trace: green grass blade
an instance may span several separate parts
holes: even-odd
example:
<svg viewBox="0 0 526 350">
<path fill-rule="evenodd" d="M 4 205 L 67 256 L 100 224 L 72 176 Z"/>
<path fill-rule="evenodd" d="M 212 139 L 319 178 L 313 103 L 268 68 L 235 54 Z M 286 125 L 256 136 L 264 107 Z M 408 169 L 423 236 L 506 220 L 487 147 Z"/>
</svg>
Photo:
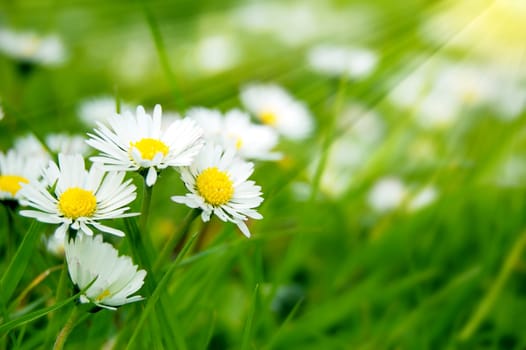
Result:
<svg viewBox="0 0 526 350">
<path fill-rule="evenodd" d="M 49 307 L 32 312 L 20 317 L 0 325 L 0 335 L 11 330 L 14 328 L 21 326 L 35 320 L 48 314 L 49 313 L 57 310 L 72 302 L 80 296 L 80 292 L 75 295 L 63 301 Z"/>
<path fill-rule="evenodd" d="M 34 247 L 41 235 L 41 222 L 33 221 L 17 251 L 3 275 L 0 281 L 0 304 L 5 306 L 22 278 L 29 261 L 34 252 Z"/>
<path fill-rule="evenodd" d="M 254 291 L 252 302 L 249 314 L 246 321 L 242 339 L 241 350 L 245 350 L 250 348 L 250 340 L 252 339 L 254 320 L 257 313 L 257 309 L 259 298 L 259 284 L 257 284 Z"/>
<path fill-rule="evenodd" d="M 154 291 L 149 299 L 136 327 L 127 345 L 126 349 L 131 349 L 137 338 L 139 333 L 147 318 L 150 314 L 154 308 L 157 302 L 161 296 L 161 293 L 165 291 L 169 281 L 172 274 L 177 268 L 179 264 L 182 259 L 190 249 L 198 234 L 194 234 L 188 242 L 186 243 L 181 252 L 176 259 L 171 265 L 167 271 L 157 285 Z"/>
</svg>

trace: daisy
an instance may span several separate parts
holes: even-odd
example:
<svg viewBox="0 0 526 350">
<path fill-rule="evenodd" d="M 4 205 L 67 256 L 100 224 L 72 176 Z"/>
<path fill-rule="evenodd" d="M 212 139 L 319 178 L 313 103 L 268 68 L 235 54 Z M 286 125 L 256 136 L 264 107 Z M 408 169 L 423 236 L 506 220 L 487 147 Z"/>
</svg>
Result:
<svg viewBox="0 0 526 350">
<path fill-rule="evenodd" d="M 111 116 L 108 120 L 110 128 L 99 122 L 94 134 L 88 134 L 90 138 L 87 143 L 94 148 L 100 151 L 103 155 L 90 158 L 94 162 L 102 163 L 107 170 L 130 171 L 146 171 L 146 186 L 153 186 L 157 179 L 158 172 L 167 167 L 187 166 L 191 164 L 193 160 L 204 144 L 202 129 L 192 120 L 188 119 L 176 120 L 164 131 L 161 127 L 161 117 L 162 113 L 160 105 L 156 105 L 153 112 L 153 116 L 147 114 L 142 106 L 137 107 L 135 115 L 129 112 L 119 115 Z"/>
<path fill-rule="evenodd" d="M 340 76 L 345 75 L 351 78 L 357 79 L 364 78 L 371 74 L 378 62 L 378 58 L 375 53 L 367 49 L 341 46 L 325 44 L 321 44 L 312 48 L 308 53 L 307 59 L 310 66 L 313 71 L 330 76 Z"/>
<path fill-rule="evenodd" d="M 80 297 L 80 303 L 92 303 L 100 307 L 113 310 L 122 305 L 142 300 L 141 296 L 130 296 L 142 287 L 146 274 L 146 270 L 138 270 L 138 266 L 134 264 L 129 256 L 118 256 L 117 250 L 111 245 L 102 241 L 102 235 L 92 237 L 80 235 L 73 239 L 67 240 L 65 244 L 65 253 L 69 274 L 74 284 L 81 290 L 93 283 Z"/>
<path fill-rule="evenodd" d="M 295 140 L 303 139 L 309 136 L 313 129 L 313 119 L 307 107 L 302 103 L 296 100 L 281 87 L 273 84 L 252 84 L 243 88 L 241 92 L 241 100 L 245 107 L 263 123 L 276 129 L 279 133 L 288 138 Z"/>
<path fill-rule="evenodd" d="M 30 133 L 16 138 L 14 142 L 14 150 L 28 157 L 32 157 L 39 158 L 47 164 L 51 157 L 47 149 L 38 139 L 34 134 Z"/>
<path fill-rule="evenodd" d="M 225 222 L 234 222 L 245 236 L 250 237 L 250 233 L 245 222 L 248 218 L 261 219 L 262 217 L 254 208 L 258 207 L 263 200 L 260 186 L 255 185 L 254 181 L 247 180 L 253 171 L 253 164 L 236 157 L 233 149 L 224 150 L 221 146 L 208 143 L 190 167 L 181 167 L 181 177 L 190 193 L 183 196 L 172 196 L 171 199 L 175 202 L 185 204 L 192 208 L 200 208 L 202 212 L 201 216 L 203 221 L 209 221 L 212 213 Z"/>
<path fill-rule="evenodd" d="M 280 153 L 271 152 L 271 149 L 275 147 L 278 141 L 278 136 L 275 130 L 270 127 L 263 125 L 258 125 L 251 123 L 249 115 L 241 111 L 236 109 L 229 111 L 223 116 L 219 111 L 203 108 L 194 108 L 188 111 L 187 116 L 192 119 L 196 120 L 199 125 L 203 128 L 206 139 L 221 145 L 225 148 L 233 147 L 242 158 L 250 159 L 269 160 L 275 160 L 281 158 Z"/>
<path fill-rule="evenodd" d="M 117 102 L 114 97 L 108 96 L 101 96 L 99 97 L 93 97 L 82 101 L 77 110 L 78 116 L 83 123 L 90 126 L 95 126 L 98 121 L 105 122 L 112 116 L 117 113 Z M 132 112 L 133 108 L 128 104 L 124 102 L 120 102 L 120 109 L 121 113 L 128 112 Z"/>
<path fill-rule="evenodd" d="M 32 157 L 21 154 L 15 150 L 10 150 L 6 153 L 0 152 L 0 200 L 18 200 L 22 199 L 20 191 L 22 187 L 22 184 L 37 182 L 42 169 L 45 165 L 45 161 L 41 158 L 37 157 Z"/>
<path fill-rule="evenodd" d="M 0 51 L 10 57 L 23 62 L 53 66 L 59 65 L 65 61 L 66 57 L 66 52 L 61 40 L 57 35 L 42 36 L 32 32 L 19 32 L 6 29 L 0 29 Z"/>
<path fill-rule="evenodd" d="M 408 206 L 409 211 L 416 211 L 427 206 L 431 204 L 436 200 L 438 196 L 438 192 L 437 188 L 431 185 L 429 185 L 420 189 L 415 193 L 411 197 Z"/>
<path fill-rule="evenodd" d="M 388 212 L 399 207 L 407 197 L 407 191 L 406 186 L 399 178 L 393 177 L 384 177 L 376 182 L 368 193 L 367 200 L 369 205 L 376 211 L 382 213 Z"/>
<path fill-rule="evenodd" d="M 238 62 L 240 58 L 240 50 L 239 45 L 234 39 L 234 37 L 227 34 L 214 34 L 200 39 L 195 46 L 193 55 L 191 57 L 192 59 L 188 61 L 190 67 L 195 71 L 196 65 L 202 73 L 215 74 L 227 70 L 235 66 Z"/>
<path fill-rule="evenodd" d="M 47 251 L 53 255 L 60 258 L 64 257 L 65 250 L 64 252 L 65 237 L 59 238 L 58 237 L 54 235 L 50 235 L 49 237 L 43 236 L 43 241 L 45 245 Z"/>
<path fill-rule="evenodd" d="M 47 135 L 45 140 L 47 147 L 48 145 L 49 150 L 57 154 L 59 153 L 68 154 L 80 154 L 85 156 L 89 153 L 90 149 L 86 143 L 84 137 L 77 135 L 70 135 L 62 133 L 55 133 Z"/>
<path fill-rule="evenodd" d="M 136 213 L 124 213 L 130 208 L 126 206 L 136 198 L 136 187 L 128 180 L 123 182 L 125 172 L 111 172 L 107 173 L 97 164 L 93 165 L 89 171 L 85 170 L 84 160 L 81 155 L 70 155 L 58 154 L 59 163 L 50 162 L 49 166 L 44 173 L 44 181 L 37 183 L 22 184 L 21 194 L 25 200 L 21 204 L 33 207 L 36 210 L 21 210 L 20 215 L 34 218 L 42 222 L 61 225 L 55 230 L 55 235 L 59 238 L 63 237 L 70 228 L 91 236 L 93 232 L 89 226 L 101 231 L 120 236 L 125 236 L 122 231 L 100 224 L 100 220 L 119 218 L 137 215 Z"/>
</svg>

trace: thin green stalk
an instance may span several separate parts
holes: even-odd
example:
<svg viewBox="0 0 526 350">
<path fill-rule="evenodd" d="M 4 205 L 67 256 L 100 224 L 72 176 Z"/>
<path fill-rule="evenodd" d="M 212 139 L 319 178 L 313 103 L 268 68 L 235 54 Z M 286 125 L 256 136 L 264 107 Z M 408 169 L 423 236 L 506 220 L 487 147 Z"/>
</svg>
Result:
<svg viewBox="0 0 526 350">
<path fill-rule="evenodd" d="M 146 184 L 146 180 L 144 177 L 143 201 L 142 199 L 141 213 L 139 221 L 139 229 L 142 233 L 146 232 L 147 224 L 149 216 L 149 213 L 153 191 L 153 186 L 149 186 Z"/>
<path fill-rule="evenodd" d="M 169 257 L 171 253 L 177 245 L 184 241 L 187 236 L 189 232 L 189 229 L 193 221 L 199 216 L 201 211 L 198 209 L 194 209 L 188 213 L 178 231 L 171 235 L 168 241 L 164 244 L 163 248 L 159 254 L 157 258 L 153 267 L 153 271 L 157 272 L 160 268 L 166 261 Z"/>
<path fill-rule="evenodd" d="M 68 269 L 66 264 L 63 263 L 56 289 L 55 300 L 59 302 L 67 298 L 68 292 L 68 284 L 69 280 L 68 275 Z M 49 320 L 46 332 L 47 332 L 46 339 L 46 344 L 50 344 L 53 338 L 55 330 L 59 327 L 61 320 L 61 316 L 65 317 L 63 310 L 55 312 L 50 312 L 48 315 Z"/>
<path fill-rule="evenodd" d="M 0 281 L 0 305 L 6 307 L 8 302 L 20 281 L 31 258 L 41 233 L 41 224 L 34 220 L 33 222 L 25 235 L 14 256 L 7 268 L 4 272 Z"/>
<path fill-rule="evenodd" d="M 154 309 L 157 304 L 157 302 L 161 297 L 161 293 L 166 290 L 170 278 L 175 271 L 178 267 L 183 258 L 190 249 L 194 242 L 198 234 L 194 234 L 188 242 L 186 243 L 181 252 L 177 257 L 171 264 L 161 279 L 157 284 L 154 291 L 148 299 L 144 310 L 141 315 L 133 333 L 128 342 L 126 349 L 130 349 L 135 342 L 139 334 L 139 333 L 147 318 Z"/>
<path fill-rule="evenodd" d="M 322 176 L 326 165 L 331 144 L 333 142 L 333 138 L 335 126 L 338 115 L 341 111 L 345 95 L 347 83 L 347 79 L 344 74 L 339 81 L 337 92 L 333 107 L 332 115 L 329 121 L 324 139 L 323 139 L 320 159 L 314 175 L 311 192 L 310 200 L 311 202 L 315 200 L 318 192 Z"/>
<path fill-rule="evenodd" d="M 13 257 L 15 249 L 15 245 L 16 229 L 14 223 L 14 219 L 13 215 L 12 210 L 8 205 L 5 205 L 6 212 L 7 218 L 7 232 L 5 236 L 6 240 L 6 253 L 7 259 L 11 259 Z"/>
<path fill-rule="evenodd" d="M 182 112 L 185 108 L 185 104 L 180 91 L 174 74 L 171 68 L 169 59 L 160 30 L 159 26 L 152 12 L 148 6 L 146 0 L 140 0 L 143 10 L 143 11 L 154 40 L 155 45 L 160 61 L 163 70 L 170 85 L 171 91 L 177 108 Z"/>
<path fill-rule="evenodd" d="M 526 243 L 526 231 L 523 231 L 513 245 L 507 256 L 505 261 L 501 268 L 495 281 L 489 290 L 479 304 L 477 308 L 468 321 L 458 336 L 459 340 L 464 341 L 469 339 L 473 334 L 490 311 L 514 268 L 517 266 Z"/>
<path fill-rule="evenodd" d="M 254 321 L 256 316 L 259 299 L 259 284 L 256 284 L 254 291 L 251 307 L 249 313 L 245 322 L 245 326 L 242 337 L 241 349 L 249 349 L 251 346 L 250 341 L 252 338 L 254 330 Z"/>
<path fill-rule="evenodd" d="M 78 307 L 74 307 L 68 319 L 61 330 L 57 336 L 56 340 L 53 347 L 53 350 L 59 350 L 63 349 L 63 347 L 69 335 L 73 329 L 80 314 L 79 312 L 79 308 Z"/>
<path fill-rule="evenodd" d="M 56 271 L 62 268 L 64 265 L 61 264 L 47 269 L 38 275 L 18 296 L 12 304 L 12 307 L 15 307 L 21 303 L 26 297 L 33 288 L 34 288 L 47 278 L 51 273 Z"/>
</svg>

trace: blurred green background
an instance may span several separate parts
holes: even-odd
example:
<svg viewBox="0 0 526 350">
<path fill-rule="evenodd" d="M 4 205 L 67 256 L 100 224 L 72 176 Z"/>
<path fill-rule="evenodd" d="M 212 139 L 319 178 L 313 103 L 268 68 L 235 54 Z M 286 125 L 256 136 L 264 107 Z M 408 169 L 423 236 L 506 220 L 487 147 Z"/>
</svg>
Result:
<svg viewBox="0 0 526 350">
<path fill-rule="evenodd" d="M 165 112 L 184 114 L 189 107 L 242 108 L 238 95 L 243 85 L 256 81 L 280 84 L 310 108 L 317 127 L 311 138 L 298 142 L 282 140 L 278 148 L 286 157 L 279 162 L 258 162 L 253 177 L 264 190 L 263 220 L 251 223 L 252 239 L 245 239 L 233 227 L 214 220 L 193 256 L 177 271 L 164 294 L 170 302 L 167 310 L 178 333 L 160 337 L 154 323 L 147 323 L 133 348 L 247 349 L 526 349 L 526 305 L 525 214 L 526 144 L 525 113 L 526 85 L 524 68 L 526 7 L 520 0 L 482 1 L 313 1 L 35 1 L 16 0 L 0 4 L 0 29 L 58 35 L 64 46 L 63 63 L 55 65 L 29 64 L 4 52 L 0 57 L 1 150 L 5 152 L 30 131 L 43 138 L 50 133 L 64 132 L 84 135 L 94 127 L 81 118 L 83 103 L 107 96 L 133 106 L 141 104 L 150 109 L 159 102 Z M 73 331 L 66 349 L 118 348 L 136 325 L 132 311 L 145 305 L 126 305 L 116 312 L 104 311 L 94 314 Z M 155 188 L 150 225 L 157 246 L 180 224 L 188 208 L 170 202 L 169 197 L 184 190 L 176 172 L 166 171 Z M 320 45 L 367 50 L 375 59 L 374 68 L 360 76 L 337 71 L 338 59 L 327 59 L 334 71 L 318 69 L 311 50 Z M 40 319 L 3 335 L 3 346 L 21 349 L 46 348 L 46 319 Z M 61 262 L 40 244 L 20 286 L 28 285 L 39 273 Z M 59 276 L 55 272 L 33 289 L 28 299 L 51 305 Z M 30 221 L 19 217 L 20 228 Z M 3 272 L 8 263 L 4 258 L 0 266 Z"/>
</svg>

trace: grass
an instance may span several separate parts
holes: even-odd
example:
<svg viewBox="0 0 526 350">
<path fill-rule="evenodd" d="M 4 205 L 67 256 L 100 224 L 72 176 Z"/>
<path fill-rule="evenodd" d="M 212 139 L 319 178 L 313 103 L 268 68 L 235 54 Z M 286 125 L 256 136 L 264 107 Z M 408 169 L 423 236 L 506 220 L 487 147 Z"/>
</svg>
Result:
<svg viewBox="0 0 526 350">
<path fill-rule="evenodd" d="M 248 223 L 254 237 L 244 238 L 234 225 L 214 219 L 205 224 L 188 208 L 170 201 L 172 195 L 185 193 L 176 170 L 163 170 L 153 191 L 144 191 L 141 175 L 129 174 L 140 191 L 132 209 L 150 214 L 110 223 L 128 233 L 125 238 L 103 237 L 149 272 L 140 293 L 146 300 L 122 306 L 116 311 L 83 312 L 71 326 L 63 349 L 495 349 L 525 349 L 525 253 L 526 201 L 524 160 L 526 114 L 522 111 L 511 121 L 500 120 L 494 102 L 461 109 L 454 123 L 446 128 L 424 128 L 416 122 L 417 104 L 401 109 L 388 96 L 411 73 L 440 57 L 469 66 L 481 63 L 478 43 L 460 48 L 452 42 L 479 22 L 495 5 L 485 1 L 471 17 L 463 19 L 463 30 L 445 35 L 440 43 L 425 40 L 420 27 L 452 2 L 408 1 L 403 10 L 385 0 L 373 1 L 362 15 L 370 26 L 364 35 L 347 20 L 345 27 L 323 25 L 315 37 L 291 45 L 269 30 L 258 32 L 239 27 L 232 12 L 244 2 L 178 1 L 55 2 L 26 0 L 0 5 L 0 25 L 60 32 L 69 50 L 69 61 L 57 68 L 36 67 L 30 74 L 21 74 L 19 62 L 0 56 L 0 102 L 6 117 L 0 121 L 0 150 L 7 151 L 20 136 L 30 131 L 42 139 L 51 132 L 87 133 L 92 129 L 79 121 L 77 107 L 87 96 L 116 95 L 124 102 L 184 112 L 183 106 L 202 106 L 222 109 L 241 108 L 239 90 L 246 82 L 259 81 L 280 83 L 310 108 L 318 128 L 306 141 L 281 140 L 278 149 L 286 156 L 280 162 L 257 162 L 253 178 L 262 187 L 265 200 L 259 209 L 265 219 Z M 0 349 L 50 349 L 72 311 L 77 309 L 77 293 L 69 279 L 63 258 L 49 254 L 40 236 L 53 234 L 54 225 L 39 224 L 21 216 L 3 200 L 0 213 Z M 327 77 L 310 70 L 305 59 L 308 49 L 319 40 L 370 47 L 379 54 L 379 65 L 371 75 L 361 80 Z M 401 178 L 413 195 L 428 184 L 436 187 L 438 196 L 430 205 L 411 211 L 409 198 L 388 212 L 375 211 L 368 202 L 371 188 L 386 175 Z M 343 158 L 335 155 L 340 143 L 362 137 L 353 133 L 367 117 L 361 112 L 350 122 L 344 118 L 347 105 L 357 104 L 378 114 L 383 126 L 382 136 L 369 144 L 358 164 L 349 162 L 354 146 L 349 146 Z M 195 50 L 203 36 L 226 35 L 237 44 L 238 61 L 217 73 L 205 70 Z M 364 4 L 336 0 L 302 2 L 321 18 L 328 4 L 351 18 Z M 523 57 L 504 57 L 524 90 Z M 281 31 L 300 32 L 291 14 Z"/>
</svg>

